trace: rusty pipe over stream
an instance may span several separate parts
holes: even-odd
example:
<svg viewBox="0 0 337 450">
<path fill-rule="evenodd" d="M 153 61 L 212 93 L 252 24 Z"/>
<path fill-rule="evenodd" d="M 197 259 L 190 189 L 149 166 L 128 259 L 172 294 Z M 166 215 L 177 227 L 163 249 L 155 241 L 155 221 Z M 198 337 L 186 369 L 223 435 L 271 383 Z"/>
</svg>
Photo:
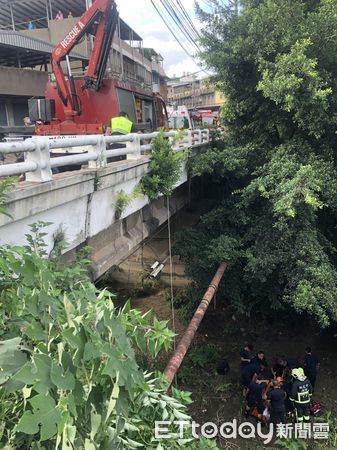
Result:
<svg viewBox="0 0 337 450">
<path fill-rule="evenodd" d="M 187 328 L 176 349 L 164 371 L 169 383 L 167 387 L 167 391 L 169 389 L 176 373 L 181 365 L 189 347 L 202 320 L 210 303 L 213 298 L 224 273 L 227 267 L 227 263 L 222 262 L 218 268 L 204 296 Z"/>
</svg>

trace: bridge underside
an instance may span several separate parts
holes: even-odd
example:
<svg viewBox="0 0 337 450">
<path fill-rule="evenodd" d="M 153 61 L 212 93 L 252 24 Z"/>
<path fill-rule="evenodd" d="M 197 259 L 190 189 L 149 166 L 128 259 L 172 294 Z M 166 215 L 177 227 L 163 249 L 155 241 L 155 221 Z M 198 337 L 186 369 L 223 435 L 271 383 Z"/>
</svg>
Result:
<svg viewBox="0 0 337 450">
<path fill-rule="evenodd" d="M 161 197 L 128 216 L 113 223 L 112 225 L 95 236 L 87 240 L 86 244 L 92 248 L 91 258 L 92 262 L 92 271 L 91 275 L 94 280 L 98 278 L 111 268 L 127 258 L 136 248 L 140 244 L 148 237 L 154 233 L 159 227 L 167 221 L 167 205 L 166 198 Z M 187 182 L 177 188 L 170 199 L 170 216 L 172 216 L 184 207 L 189 202 L 188 193 Z"/>
</svg>

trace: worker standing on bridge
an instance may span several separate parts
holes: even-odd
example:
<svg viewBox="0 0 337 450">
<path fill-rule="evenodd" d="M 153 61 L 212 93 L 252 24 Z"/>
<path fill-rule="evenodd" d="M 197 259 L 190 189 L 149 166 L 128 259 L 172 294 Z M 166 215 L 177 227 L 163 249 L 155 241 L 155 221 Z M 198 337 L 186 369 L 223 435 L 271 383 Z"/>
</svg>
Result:
<svg viewBox="0 0 337 450">
<path fill-rule="evenodd" d="M 119 116 L 111 119 L 111 135 L 123 135 L 131 133 L 135 131 L 133 122 L 129 119 L 127 113 L 123 112 L 120 112 Z"/>
<path fill-rule="evenodd" d="M 123 112 L 120 112 L 119 116 L 111 119 L 111 126 L 107 127 L 106 134 L 111 135 L 125 135 L 136 131 L 133 123 L 128 117 L 127 113 Z M 122 142 L 118 142 L 111 144 L 109 144 L 108 149 L 126 148 L 126 144 Z M 108 158 L 108 162 L 112 162 L 118 160 L 126 159 L 126 155 L 121 155 L 123 156 L 119 156 Z"/>
</svg>

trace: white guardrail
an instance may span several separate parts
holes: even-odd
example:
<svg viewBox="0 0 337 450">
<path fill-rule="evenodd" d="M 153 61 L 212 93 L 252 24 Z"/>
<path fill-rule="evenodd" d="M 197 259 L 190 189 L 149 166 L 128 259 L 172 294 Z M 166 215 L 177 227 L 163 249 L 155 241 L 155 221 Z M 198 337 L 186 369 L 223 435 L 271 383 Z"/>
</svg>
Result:
<svg viewBox="0 0 337 450">
<path fill-rule="evenodd" d="M 158 132 L 139 134 L 117 135 L 113 136 L 97 135 L 48 137 L 44 136 L 34 136 L 23 141 L 0 143 L 0 154 L 24 153 L 24 162 L 11 163 L 0 165 L 0 177 L 26 174 L 26 181 L 43 182 L 52 180 L 52 169 L 62 167 L 88 163 L 88 168 L 98 169 L 106 166 L 109 158 L 125 155 L 130 159 L 137 159 L 147 152 L 151 151 L 152 146 L 151 142 L 157 136 Z M 172 131 L 163 133 L 173 142 L 173 148 L 178 151 L 203 145 L 209 143 L 209 129 L 204 129 L 181 132 Z M 122 144 L 120 148 L 107 149 L 109 144 Z M 62 152 L 66 156 L 57 156 Z"/>
</svg>

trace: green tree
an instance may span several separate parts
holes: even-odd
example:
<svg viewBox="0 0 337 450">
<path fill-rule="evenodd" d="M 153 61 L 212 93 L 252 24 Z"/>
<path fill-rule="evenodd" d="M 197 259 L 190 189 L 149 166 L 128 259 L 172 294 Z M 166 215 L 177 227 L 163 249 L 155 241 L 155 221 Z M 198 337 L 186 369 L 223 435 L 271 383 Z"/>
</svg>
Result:
<svg viewBox="0 0 337 450">
<path fill-rule="evenodd" d="M 8 192 L 12 186 L 13 186 L 17 178 L 13 177 L 9 177 L 0 183 L 0 214 L 7 215 L 5 216 L 12 217 L 8 214 L 6 206 L 7 202 L 7 196 Z"/>
<path fill-rule="evenodd" d="M 167 327 L 167 322 L 157 320 L 150 314 L 131 309 L 128 303 L 120 310 L 113 305 L 114 296 L 106 290 L 99 291 L 89 280 L 86 267 L 89 262 L 83 252 L 72 266 L 62 268 L 56 258 L 48 260 L 41 228 L 49 224 L 39 223 L 32 226 L 32 232 L 25 247 L 0 247 L 0 448 L 8 450 L 20 449 L 29 450 L 97 450 L 142 448 L 148 450 L 193 448 L 196 441 L 188 432 L 182 440 L 173 426 L 171 439 L 157 440 L 154 432 L 155 420 L 191 420 L 186 408 L 191 401 L 189 394 L 174 389 L 171 396 L 166 393 L 164 377 L 147 373 L 138 362 L 140 353 L 156 358 L 162 348 L 168 350 L 171 345 L 173 334 Z M 215 448 L 213 442 L 205 441 L 205 448 Z"/>
<path fill-rule="evenodd" d="M 157 198 L 161 195 L 167 196 L 171 195 L 181 175 L 183 161 L 186 159 L 186 153 L 182 151 L 178 152 L 174 151 L 170 142 L 165 136 L 163 131 L 160 131 L 153 141 L 153 145 L 151 153 L 151 159 L 149 165 L 149 174 L 143 177 L 140 182 L 140 189 L 142 193 L 148 196 L 151 201 Z"/>
<path fill-rule="evenodd" d="M 199 156 L 193 163 L 195 174 L 208 173 L 218 185 L 221 194 L 218 206 L 203 218 L 199 226 L 179 239 L 179 253 L 186 258 L 189 273 L 200 286 L 204 287 L 220 261 L 229 260 L 230 267 L 225 276 L 224 292 L 241 312 L 248 312 L 257 305 L 278 309 L 290 306 L 300 312 L 309 313 L 324 327 L 337 320 L 336 219 L 337 194 L 336 137 L 337 103 L 337 38 L 336 0 L 243 0 L 238 16 L 214 1 L 214 15 L 197 10 L 204 25 L 202 42 L 205 50 L 201 56 L 215 75 L 213 80 L 226 96 L 223 113 L 226 135 L 223 145 Z"/>
</svg>

